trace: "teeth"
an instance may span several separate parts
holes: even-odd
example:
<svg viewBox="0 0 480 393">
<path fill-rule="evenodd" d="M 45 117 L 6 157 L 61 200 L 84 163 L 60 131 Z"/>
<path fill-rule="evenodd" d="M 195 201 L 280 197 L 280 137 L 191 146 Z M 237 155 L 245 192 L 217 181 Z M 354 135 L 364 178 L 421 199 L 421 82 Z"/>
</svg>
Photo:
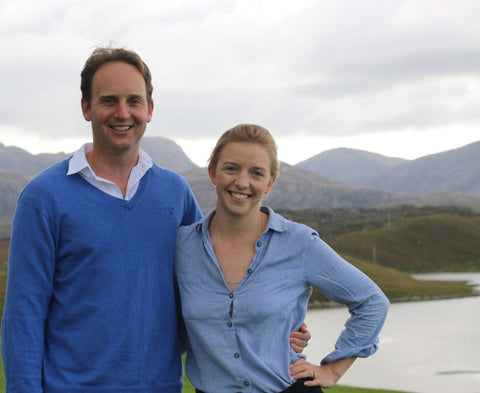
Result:
<svg viewBox="0 0 480 393">
<path fill-rule="evenodd" d="M 240 194 L 232 192 L 232 196 L 237 199 L 247 199 L 248 197 L 248 195 L 242 194 Z"/>
<path fill-rule="evenodd" d="M 113 128 L 118 131 L 126 131 L 131 127 L 129 126 L 114 126 Z"/>
</svg>

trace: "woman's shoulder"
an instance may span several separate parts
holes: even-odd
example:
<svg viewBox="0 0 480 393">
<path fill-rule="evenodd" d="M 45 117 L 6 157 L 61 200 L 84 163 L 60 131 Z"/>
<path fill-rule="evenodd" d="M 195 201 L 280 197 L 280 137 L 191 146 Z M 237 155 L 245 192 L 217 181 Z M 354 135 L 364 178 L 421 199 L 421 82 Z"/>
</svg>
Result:
<svg viewBox="0 0 480 393">
<path fill-rule="evenodd" d="M 271 223 L 270 221 L 271 228 L 275 230 L 280 233 L 284 233 L 288 236 L 296 235 L 300 236 L 311 237 L 311 236 L 318 237 L 318 232 L 314 229 L 305 224 L 290 220 L 289 218 L 281 214 L 277 213 L 268 207 L 271 218 Z"/>
</svg>

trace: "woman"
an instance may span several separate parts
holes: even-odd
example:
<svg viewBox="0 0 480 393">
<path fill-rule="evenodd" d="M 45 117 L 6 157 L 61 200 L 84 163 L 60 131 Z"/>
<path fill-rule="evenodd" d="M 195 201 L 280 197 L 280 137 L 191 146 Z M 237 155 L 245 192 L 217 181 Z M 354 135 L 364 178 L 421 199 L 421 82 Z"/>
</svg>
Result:
<svg viewBox="0 0 480 393">
<path fill-rule="evenodd" d="M 208 172 L 217 194 L 216 208 L 196 224 L 180 228 L 177 237 L 175 269 L 180 291 L 183 316 L 186 324 L 189 342 L 186 367 L 187 375 L 197 391 L 210 393 L 221 392 L 321 392 L 321 387 L 332 387 L 358 357 L 368 357 L 376 351 L 379 331 L 383 325 L 388 307 L 388 301 L 382 292 L 368 277 L 344 260 L 322 241 L 314 230 L 303 225 L 289 221 L 261 204 L 264 196 L 270 192 L 278 174 L 279 167 L 275 142 L 267 130 L 257 125 L 241 124 L 222 134 L 209 159 Z M 336 302 L 348 305 L 351 315 L 335 346 L 335 350 L 323 359 L 321 365 L 312 364 L 291 349 L 289 343 L 289 333 L 298 330 L 305 317 L 312 285 Z"/>
</svg>

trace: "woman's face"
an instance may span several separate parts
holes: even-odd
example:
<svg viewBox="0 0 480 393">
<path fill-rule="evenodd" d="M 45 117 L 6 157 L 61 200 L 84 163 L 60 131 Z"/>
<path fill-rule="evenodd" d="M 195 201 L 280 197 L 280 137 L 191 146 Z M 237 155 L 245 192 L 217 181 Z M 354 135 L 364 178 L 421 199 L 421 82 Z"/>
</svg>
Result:
<svg viewBox="0 0 480 393">
<path fill-rule="evenodd" d="M 218 164 L 214 167 L 209 167 L 209 173 L 212 183 L 216 186 L 217 196 L 217 209 L 225 209 L 232 214 L 237 215 L 247 214 L 253 211 L 258 212 L 264 195 L 269 193 L 276 178 L 271 176 L 271 160 L 267 150 L 261 145 L 254 143 L 242 143 L 230 142 L 222 150 L 219 155 Z"/>
</svg>

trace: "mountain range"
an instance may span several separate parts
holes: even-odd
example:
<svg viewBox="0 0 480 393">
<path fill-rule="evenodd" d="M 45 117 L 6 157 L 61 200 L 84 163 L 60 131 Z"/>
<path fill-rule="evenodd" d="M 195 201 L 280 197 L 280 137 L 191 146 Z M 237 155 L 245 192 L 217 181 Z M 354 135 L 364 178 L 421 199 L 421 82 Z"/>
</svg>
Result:
<svg viewBox="0 0 480 393">
<path fill-rule="evenodd" d="M 396 192 L 423 194 L 435 192 L 455 191 L 480 196 L 480 140 L 460 148 L 426 156 L 414 160 L 386 157 L 381 155 L 358 150 L 342 148 L 326 151 L 297 164 L 298 167 L 312 171 L 327 179 L 343 182 L 362 187 L 370 187 L 384 189 Z"/>
<path fill-rule="evenodd" d="M 467 206 L 480 211 L 480 141 L 460 148 L 411 160 L 388 157 L 366 151 L 342 148 L 327 151 L 314 156 L 294 166 L 282 162 L 279 177 L 272 192 L 267 198 L 265 203 L 274 208 L 292 209 L 348 207 L 367 208 L 406 204 L 415 205 L 452 205 Z M 45 153 L 33 155 L 18 147 L 4 145 L 0 143 L 0 220 L 11 220 L 19 193 L 28 180 L 43 170 L 57 162 L 70 156 L 71 153 Z M 209 180 L 206 169 L 196 166 L 175 142 L 162 137 L 143 137 L 142 147 L 158 165 L 177 171 L 189 182 L 202 210 L 207 211 L 215 206 L 215 191 Z"/>
</svg>

